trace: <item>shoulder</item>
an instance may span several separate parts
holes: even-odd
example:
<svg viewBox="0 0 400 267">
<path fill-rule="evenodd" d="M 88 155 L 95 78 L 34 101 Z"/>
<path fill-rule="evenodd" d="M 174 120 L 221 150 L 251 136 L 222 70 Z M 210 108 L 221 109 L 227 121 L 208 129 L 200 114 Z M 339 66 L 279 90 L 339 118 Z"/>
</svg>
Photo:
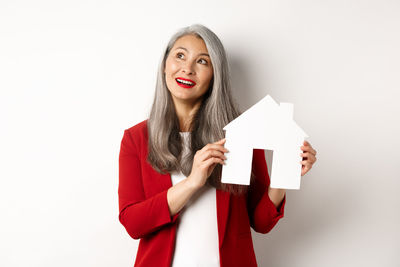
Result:
<svg viewBox="0 0 400 267">
<path fill-rule="evenodd" d="M 147 143 L 148 136 L 147 125 L 147 119 L 146 119 L 124 130 L 124 138 L 128 138 L 134 145 L 138 147 L 139 146 Z"/>
<path fill-rule="evenodd" d="M 147 134 L 147 119 L 146 119 L 127 129 L 125 131 L 129 132 L 129 134 L 134 135 L 141 135 L 145 133 Z"/>
</svg>

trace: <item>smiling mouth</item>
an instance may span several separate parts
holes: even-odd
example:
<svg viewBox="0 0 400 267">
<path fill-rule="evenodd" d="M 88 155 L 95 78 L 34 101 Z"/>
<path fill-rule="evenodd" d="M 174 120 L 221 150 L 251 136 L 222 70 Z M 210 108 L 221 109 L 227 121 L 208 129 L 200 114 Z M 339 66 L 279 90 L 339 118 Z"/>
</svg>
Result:
<svg viewBox="0 0 400 267">
<path fill-rule="evenodd" d="M 194 81 L 188 80 L 181 78 L 177 78 L 175 79 L 178 85 L 184 88 L 190 88 L 196 85 L 196 83 Z"/>
</svg>

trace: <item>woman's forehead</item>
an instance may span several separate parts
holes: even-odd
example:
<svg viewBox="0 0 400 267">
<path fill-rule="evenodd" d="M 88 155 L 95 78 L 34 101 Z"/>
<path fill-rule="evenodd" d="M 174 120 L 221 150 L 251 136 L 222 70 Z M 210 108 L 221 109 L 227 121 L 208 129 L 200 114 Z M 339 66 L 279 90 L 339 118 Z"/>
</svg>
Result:
<svg viewBox="0 0 400 267">
<path fill-rule="evenodd" d="M 176 40 L 176 41 L 173 46 L 172 50 L 180 49 L 185 50 L 188 52 L 193 51 L 191 52 L 195 52 L 199 54 L 204 54 L 208 56 L 208 51 L 205 42 L 201 38 L 194 35 L 185 35 Z"/>
</svg>

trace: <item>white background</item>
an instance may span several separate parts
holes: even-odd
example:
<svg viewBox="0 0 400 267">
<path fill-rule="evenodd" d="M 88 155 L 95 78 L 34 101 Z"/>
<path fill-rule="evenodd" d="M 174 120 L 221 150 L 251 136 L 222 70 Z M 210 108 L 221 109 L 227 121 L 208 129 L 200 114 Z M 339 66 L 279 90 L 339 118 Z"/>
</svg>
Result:
<svg viewBox="0 0 400 267">
<path fill-rule="evenodd" d="M 147 118 L 154 92 L 156 73 L 161 54 L 170 36 L 179 28 L 195 23 L 201 23 L 213 30 L 223 42 L 229 56 L 235 95 L 242 109 L 246 109 L 269 93 L 277 102 L 294 102 L 294 118 L 310 137 L 309 141 L 318 150 L 318 160 L 314 167 L 302 180 L 301 191 L 288 190 L 285 216 L 268 235 L 252 232 L 259 266 L 287 267 L 400 266 L 400 197 L 398 193 L 400 186 L 400 104 L 400 2 L 395 0 L 357 1 L 284 1 L 18 1 L 2 0 L 0 4 L 0 201 L 0 266 L 133 266 L 138 242 L 130 238 L 118 220 L 118 156 L 123 130 Z"/>
</svg>

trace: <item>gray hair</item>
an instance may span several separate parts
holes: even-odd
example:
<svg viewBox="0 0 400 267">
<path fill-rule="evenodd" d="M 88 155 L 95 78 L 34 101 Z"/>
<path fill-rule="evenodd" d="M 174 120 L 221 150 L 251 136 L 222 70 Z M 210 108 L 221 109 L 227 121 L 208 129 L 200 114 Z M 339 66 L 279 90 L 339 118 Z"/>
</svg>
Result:
<svg viewBox="0 0 400 267">
<path fill-rule="evenodd" d="M 193 162 L 193 158 L 196 151 L 201 149 L 206 144 L 218 141 L 224 137 L 223 127 L 238 116 L 240 112 L 231 94 L 231 89 L 229 68 L 226 53 L 222 43 L 215 33 L 206 27 L 200 24 L 194 24 L 190 26 L 182 28 L 172 36 L 161 58 L 158 70 L 154 99 L 147 124 L 148 130 L 148 146 L 149 148 L 148 161 L 157 172 L 162 173 L 174 171 L 181 171 L 186 177 L 190 174 Z M 203 97 L 202 103 L 191 121 L 190 128 L 191 132 L 190 145 L 191 148 L 188 156 L 182 159 L 181 156 L 183 147 L 181 137 L 179 133 L 180 128 L 173 101 L 170 93 L 167 87 L 164 73 L 165 63 L 171 49 L 177 40 L 186 35 L 194 35 L 200 38 L 205 42 L 213 67 L 213 76 L 210 82 L 210 87 Z M 221 174 L 222 166 L 217 164 L 207 182 L 216 188 L 236 194 L 241 194 L 247 191 L 248 186 L 242 185 L 225 184 L 221 183 Z"/>
</svg>

